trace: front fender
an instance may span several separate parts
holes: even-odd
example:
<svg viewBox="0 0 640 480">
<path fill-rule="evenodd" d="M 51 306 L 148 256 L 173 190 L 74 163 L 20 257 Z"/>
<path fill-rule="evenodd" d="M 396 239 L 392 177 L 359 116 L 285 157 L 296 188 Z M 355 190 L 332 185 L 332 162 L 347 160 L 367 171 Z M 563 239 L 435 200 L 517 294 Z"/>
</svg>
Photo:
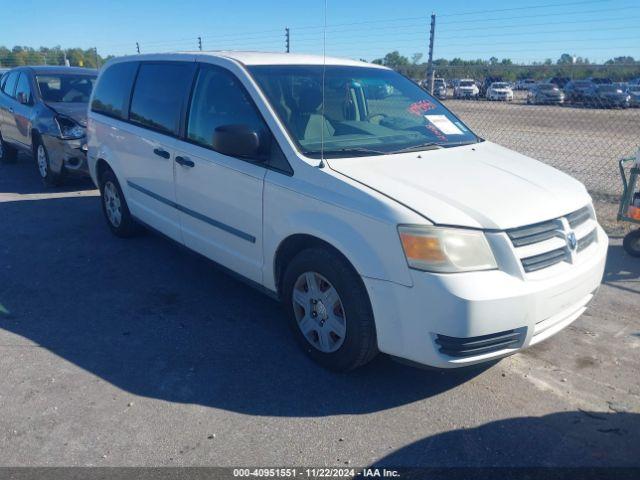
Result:
<svg viewBox="0 0 640 480">
<path fill-rule="evenodd" d="M 288 237 L 298 234 L 310 235 L 328 243 L 341 252 L 351 263 L 359 274 L 364 277 L 394 282 L 408 286 L 412 286 L 412 281 L 400 242 L 396 225 L 302 195 L 294 191 L 273 186 L 266 186 L 264 205 L 264 240 L 265 258 L 263 274 L 263 286 L 276 291 L 275 266 L 275 258 L 279 247 Z"/>
</svg>

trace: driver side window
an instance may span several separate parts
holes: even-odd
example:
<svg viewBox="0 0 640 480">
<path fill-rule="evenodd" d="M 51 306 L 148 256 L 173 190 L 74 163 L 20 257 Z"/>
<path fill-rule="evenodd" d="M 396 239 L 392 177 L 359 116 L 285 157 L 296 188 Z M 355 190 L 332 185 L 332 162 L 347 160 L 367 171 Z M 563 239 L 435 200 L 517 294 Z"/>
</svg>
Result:
<svg viewBox="0 0 640 480">
<path fill-rule="evenodd" d="M 246 125 L 257 131 L 268 132 L 267 128 L 248 95 L 233 74 L 219 67 L 202 65 L 200 69 L 193 93 L 188 117 L 187 136 L 189 140 L 207 148 L 213 148 L 213 134 L 216 128 L 225 125 Z"/>
</svg>

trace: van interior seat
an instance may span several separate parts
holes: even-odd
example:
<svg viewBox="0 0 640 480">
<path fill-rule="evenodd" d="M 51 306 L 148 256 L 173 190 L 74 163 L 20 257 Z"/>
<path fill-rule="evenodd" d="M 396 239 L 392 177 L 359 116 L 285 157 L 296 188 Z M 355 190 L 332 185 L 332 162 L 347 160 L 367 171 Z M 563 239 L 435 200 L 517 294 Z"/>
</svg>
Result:
<svg viewBox="0 0 640 480">
<path fill-rule="evenodd" d="M 298 103 L 299 107 L 293 116 L 293 124 L 298 137 L 305 140 L 321 138 L 322 134 L 322 129 L 324 129 L 324 137 L 332 137 L 335 133 L 335 129 L 326 117 L 318 112 L 319 108 L 322 103 L 322 92 L 314 88 L 308 88 L 301 91 Z"/>
</svg>

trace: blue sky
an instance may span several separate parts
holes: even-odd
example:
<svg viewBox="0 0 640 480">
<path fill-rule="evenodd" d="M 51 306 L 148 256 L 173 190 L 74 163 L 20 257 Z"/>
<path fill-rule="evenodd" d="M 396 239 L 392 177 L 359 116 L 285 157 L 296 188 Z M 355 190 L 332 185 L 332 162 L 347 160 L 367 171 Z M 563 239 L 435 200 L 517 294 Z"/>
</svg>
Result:
<svg viewBox="0 0 640 480">
<path fill-rule="evenodd" d="M 327 54 L 371 60 L 395 49 L 408 56 L 417 53 L 427 54 L 429 15 L 433 9 L 437 16 L 435 57 L 488 58 L 492 56 L 507 57 L 522 63 L 548 58 L 557 59 L 563 51 L 601 62 L 613 56 L 628 55 L 640 58 L 640 2 L 636 0 L 590 0 L 474 1 L 454 0 L 423 2 L 412 0 L 327 0 Z M 292 52 L 322 53 L 324 0 L 288 0 L 271 2 L 260 0 L 213 1 L 195 0 L 105 0 L 98 2 L 24 0 L 20 2 L 5 2 L 0 20 L 0 45 L 54 46 L 86 48 L 96 46 L 102 55 L 135 53 L 135 43 L 139 41 L 142 52 L 188 50 L 197 48 L 197 37 L 201 35 L 204 49 L 250 49 L 280 51 L 284 48 L 284 27 L 290 26 Z"/>
</svg>

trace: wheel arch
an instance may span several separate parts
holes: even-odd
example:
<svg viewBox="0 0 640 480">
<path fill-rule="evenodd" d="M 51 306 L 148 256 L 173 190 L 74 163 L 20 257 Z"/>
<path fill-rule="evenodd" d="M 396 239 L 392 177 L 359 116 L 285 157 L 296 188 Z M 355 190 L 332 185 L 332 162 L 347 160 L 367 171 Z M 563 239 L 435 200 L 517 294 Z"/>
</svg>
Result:
<svg viewBox="0 0 640 480">
<path fill-rule="evenodd" d="M 101 188 L 102 181 L 102 177 L 106 171 L 110 170 L 113 171 L 113 170 L 107 161 L 103 158 L 98 158 L 96 162 L 95 171 L 96 176 L 96 180 L 98 188 Z"/>
<path fill-rule="evenodd" d="M 329 242 L 311 234 L 303 233 L 297 233 L 286 237 L 279 245 L 275 254 L 273 268 L 276 291 L 280 298 L 281 294 L 282 282 L 287 265 L 291 262 L 296 255 L 307 249 L 316 247 L 328 250 L 335 254 L 345 261 L 357 275 L 358 271 L 348 257 L 341 251 Z"/>
</svg>

